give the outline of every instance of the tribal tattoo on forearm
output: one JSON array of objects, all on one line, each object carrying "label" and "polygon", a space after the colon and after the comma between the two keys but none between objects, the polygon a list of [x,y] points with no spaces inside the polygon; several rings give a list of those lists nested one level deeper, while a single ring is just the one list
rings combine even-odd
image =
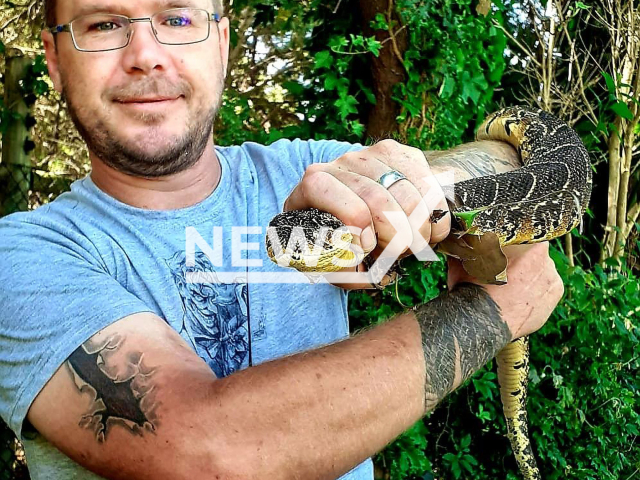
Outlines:
[{"label": "tribal tattoo on forearm", "polygon": [[157,419],[155,412],[156,407],[152,382],[153,370],[144,366],[142,352],[125,351],[123,347],[124,339],[115,335],[99,342],[92,340],[86,342],[72,353],[66,363],[69,371],[79,391],[84,394],[89,392],[93,397],[92,409],[80,419],[79,426],[94,430],[98,442],[104,442],[110,429],[118,424],[133,433],[140,434],[144,431],[155,431]]},{"label": "tribal tattoo on forearm", "polygon": [[428,304],[416,308],[414,312],[421,329],[426,368],[425,391],[425,407],[427,412],[433,409],[446,395],[450,393],[490,360],[511,341],[511,334],[506,322],[502,319],[500,309],[483,287],[473,284],[460,284],[449,293],[445,293]]}]

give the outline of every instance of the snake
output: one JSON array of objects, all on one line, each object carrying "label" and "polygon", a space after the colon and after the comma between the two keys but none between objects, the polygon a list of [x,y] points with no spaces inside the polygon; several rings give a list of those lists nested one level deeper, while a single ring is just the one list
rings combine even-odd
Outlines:
[{"label": "snake", "polygon": [[[493,234],[497,236],[500,247],[518,244],[529,244],[552,240],[568,233],[580,225],[590,199],[592,184],[591,165],[588,152],[577,133],[565,122],[549,112],[525,106],[515,106],[501,109],[487,116],[477,130],[476,140],[494,140],[506,142],[517,150],[523,165],[512,171],[479,177],[455,183],[455,195],[447,195],[447,202],[451,213],[468,234],[478,236]],[[529,337],[525,336],[509,343],[496,357],[501,400],[509,439],[520,473],[525,480],[542,480],[529,437],[526,405],[529,368]],[[336,270],[334,257],[345,258],[351,253],[341,245],[334,244],[351,241],[343,234],[335,241],[336,236],[329,233],[344,226],[340,220],[327,213],[314,209],[282,212],[273,218],[269,225],[277,233],[276,237],[268,236],[266,240],[267,251],[270,259],[282,265],[281,256],[287,243],[275,246],[272,238],[288,241],[293,228],[299,226],[309,245],[322,245],[320,252],[310,263],[305,255],[318,251],[300,247],[298,242],[294,242],[294,249],[288,251],[287,265],[303,272],[326,272]]]}]

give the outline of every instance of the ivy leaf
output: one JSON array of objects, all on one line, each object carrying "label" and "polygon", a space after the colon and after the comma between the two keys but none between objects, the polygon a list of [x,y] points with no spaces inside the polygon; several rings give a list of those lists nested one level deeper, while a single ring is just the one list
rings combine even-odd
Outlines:
[{"label": "ivy leaf", "polygon": [[334,51],[339,51],[348,46],[348,43],[345,37],[339,36],[336,36],[332,37],[328,44],[330,48]]},{"label": "ivy leaf", "polygon": [[455,82],[451,77],[447,76],[444,80],[440,89],[439,95],[444,99],[446,99],[452,96],[453,92],[454,92]]},{"label": "ivy leaf", "polygon": [[374,94],[371,89],[367,88],[364,84],[361,79],[357,78],[356,81],[357,84],[366,97],[369,102],[370,103],[374,105],[378,102]]},{"label": "ivy leaf", "polygon": [[388,30],[389,26],[386,20],[386,19],[385,15],[381,13],[377,13],[375,17],[375,20],[370,23],[372,24],[370,24],[373,29]]},{"label": "ivy leaf", "polygon": [[626,104],[623,102],[618,101],[618,102],[614,104],[610,107],[612,111],[613,111],[619,116],[628,120],[632,120],[633,119],[633,115]]},{"label": "ivy leaf", "polygon": [[341,119],[344,120],[351,114],[357,113],[357,109],[355,107],[358,103],[357,99],[352,95],[347,96],[339,99],[335,102],[335,106],[338,108]]},{"label": "ivy leaf", "polygon": [[382,47],[382,43],[375,39],[374,37],[371,37],[366,39],[366,47],[368,51],[372,53],[375,57],[379,57],[380,51]]},{"label": "ivy leaf", "polygon": [[471,99],[474,104],[477,104],[481,93],[476,86],[475,83],[469,82],[464,82],[462,90],[462,94],[463,100]]},{"label": "ivy leaf", "polygon": [[365,130],[365,126],[361,123],[357,121],[352,121],[350,122],[349,123],[349,127],[353,134],[359,137],[360,137],[364,134]]},{"label": "ivy leaf", "polygon": [[336,75],[332,72],[325,77],[324,86],[325,90],[330,91],[332,91],[336,89],[338,85],[338,79]]},{"label": "ivy leaf", "polygon": [[363,48],[364,46],[365,40],[363,36],[361,35],[355,35],[351,34],[350,36],[352,44],[355,47]]},{"label": "ivy leaf", "polygon": [[334,60],[330,50],[325,50],[324,51],[318,52],[315,56],[315,62],[314,69],[319,70],[323,68],[329,69],[333,64]]}]

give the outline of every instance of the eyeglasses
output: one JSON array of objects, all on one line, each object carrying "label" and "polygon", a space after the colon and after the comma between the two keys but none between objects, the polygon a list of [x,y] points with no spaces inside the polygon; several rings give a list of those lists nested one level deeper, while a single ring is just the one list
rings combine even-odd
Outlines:
[{"label": "eyeglasses", "polygon": [[91,14],[78,17],[66,24],[58,25],[49,29],[51,33],[56,34],[64,32],[70,33],[76,49],[83,52],[100,52],[120,49],[126,47],[130,42],[133,31],[132,24],[140,22],[150,22],[155,37],[159,43],[169,45],[183,45],[197,43],[207,40],[210,34],[210,21],[220,22],[220,16],[202,9],[192,8],[176,8],[166,10],[155,14],[151,17],[131,18],[125,16],[105,13]]}]

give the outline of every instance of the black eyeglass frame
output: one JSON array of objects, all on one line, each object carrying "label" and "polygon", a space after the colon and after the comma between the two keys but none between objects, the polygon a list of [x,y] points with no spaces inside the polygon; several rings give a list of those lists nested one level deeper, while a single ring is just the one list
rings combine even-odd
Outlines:
[{"label": "black eyeglass frame", "polygon": [[[189,10],[198,10],[206,13],[208,21],[208,29],[206,37],[201,40],[181,43],[170,43],[159,41],[155,28],[153,27],[152,18],[163,13],[174,10],[185,10],[185,8],[174,8],[158,12],[150,17],[145,17],[131,18],[123,15],[113,14],[112,15],[126,20],[129,24],[146,22],[150,23],[153,34],[157,42],[164,45],[187,45],[199,43],[206,41],[209,37],[211,32],[210,23],[213,22],[219,23],[222,17],[217,13],[212,13],[204,9],[190,8],[186,8]],[[127,41],[123,46],[109,49],[94,50],[80,49],[77,43],[72,27],[72,23],[77,20],[87,15],[82,15],[65,24],[58,25],[46,29],[55,36],[60,33],[70,33],[74,47],[81,52],[93,53],[119,50],[127,47],[130,43],[132,36],[130,28],[127,37]]]}]

